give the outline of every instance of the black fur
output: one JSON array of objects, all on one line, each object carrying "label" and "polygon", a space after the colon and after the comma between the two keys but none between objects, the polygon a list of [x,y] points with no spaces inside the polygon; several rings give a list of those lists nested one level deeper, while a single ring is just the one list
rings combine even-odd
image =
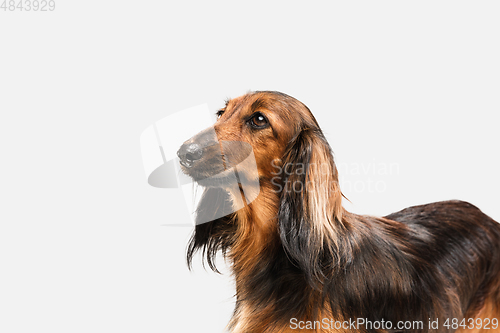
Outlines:
[{"label": "black fur", "polygon": [[[237,297],[236,312],[245,304],[252,309],[247,314],[250,327],[246,333],[277,332],[287,328],[291,318],[306,320],[365,318],[372,321],[423,321],[423,329],[407,332],[429,332],[428,321],[438,319],[442,325],[446,318],[461,318],[475,315],[488,300],[495,308],[496,314],[500,313],[500,225],[471,204],[461,201],[446,201],[411,207],[381,218],[353,214],[343,210],[341,215],[330,216],[334,232],[333,239],[321,237],[317,231],[318,221],[313,221],[305,199],[310,193],[297,193],[289,188],[295,183],[306,183],[310,171],[297,173],[292,168],[289,175],[283,176],[276,221],[276,231],[260,250],[247,256],[258,256],[243,274],[244,279],[237,279],[236,291]],[[196,251],[200,249],[210,268],[216,271],[215,258],[219,251],[230,254],[238,233],[238,214],[234,213],[207,223],[197,225],[188,247],[187,258],[189,266]],[[306,124],[299,125],[282,159],[284,164],[310,165],[315,149],[320,145],[335,169],[334,182],[337,176],[330,148],[312,115]],[[222,206],[230,204],[230,198],[223,189],[209,188],[202,198],[198,211],[201,223],[213,212],[220,211]],[[288,95],[261,91],[276,98],[291,99]],[[299,112],[303,115],[310,111],[304,106]],[[439,332],[452,332],[441,326]],[[302,107],[294,99],[293,107]],[[248,255],[241,251],[240,256]]]}]

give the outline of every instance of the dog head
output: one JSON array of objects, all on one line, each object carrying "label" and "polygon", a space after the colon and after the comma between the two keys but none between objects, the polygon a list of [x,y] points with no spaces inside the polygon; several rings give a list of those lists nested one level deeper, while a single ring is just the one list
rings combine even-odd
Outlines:
[{"label": "dog head", "polygon": [[[203,131],[185,142],[178,151],[182,171],[204,186],[222,187],[226,184],[223,180],[230,172],[233,167],[241,162],[253,151],[256,161],[258,175],[248,175],[255,170],[239,170],[242,175],[248,177],[269,178],[273,170],[273,160],[278,160],[283,156],[287,144],[299,130],[299,125],[305,121],[315,123],[314,119],[310,113],[294,111],[300,109],[304,110],[305,106],[296,100],[284,94],[273,92],[256,92],[226,101],[225,107],[217,111],[217,121],[214,126]],[[217,180],[211,182],[207,181],[209,178]],[[307,119],[300,119],[308,115]]]},{"label": "dog head", "polygon": [[[185,142],[177,152],[184,172],[202,185],[209,187],[213,192],[222,189],[228,184],[223,180],[232,167],[248,155],[249,149],[253,152],[257,166],[256,170],[238,170],[239,177],[257,177],[263,190],[275,192],[279,202],[279,208],[276,213],[281,242],[288,253],[295,261],[314,276],[319,277],[322,272],[318,261],[323,250],[334,251],[330,248],[335,245],[335,232],[342,213],[341,202],[342,195],[338,185],[337,172],[330,147],[312,113],[305,105],[294,98],[279,92],[262,91],[249,93],[243,96],[227,101],[225,107],[217,112],[218,119],[212,130],[205,130]],[[234,216],[230,219],[220,219],[212,222],[208,225],[198,225],[191,246],[192,253],[198,247],[214,245],[212,250],[217,250],[217,243],[223,249],[231,244],[231,234],[237,221]],[[214,200],[204,196],[198,209],[218,208]],[[217,181],[203,182],[214,175]],[[233,149],[223,142],[234,142]]]}]

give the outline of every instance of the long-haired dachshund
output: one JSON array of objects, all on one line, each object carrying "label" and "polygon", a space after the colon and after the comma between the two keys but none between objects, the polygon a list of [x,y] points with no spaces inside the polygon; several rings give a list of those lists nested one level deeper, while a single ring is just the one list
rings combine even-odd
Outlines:
[{"label": "long-haired dachshund", "polygon": [[[251,145],[256,161],[260,191],[256,199],[231,214],[197,226],[188,247],[187,259],[190,266],[195,252],[200,249],[209,266],[216,271],[215,258],[220,250],[230,263],[236,282],[236,307],[229,326],[230,331],[239,333],[296,332],[500,332],[500,225],[471,204],[461,201],[446,201],[411,207],[384,217],[357,215],[346,211],[341,205],[342,195],[331,149],[313,115],[303,103],[281,92],[260,91],[229,100],[219,112],[214,128],[219,142],[240,141]],[[218,171],[207,166],[215,153],[206,147],[206,133],[202,132],[184,143],[179,150],[182,171],[196,180],[203,179]],[[207,186],[198,207],[199,214],[217,210],[224,205],[231,205],[242,189],[224,189],[224,182]],[[238,169],[240,177],[251,176]]]}]

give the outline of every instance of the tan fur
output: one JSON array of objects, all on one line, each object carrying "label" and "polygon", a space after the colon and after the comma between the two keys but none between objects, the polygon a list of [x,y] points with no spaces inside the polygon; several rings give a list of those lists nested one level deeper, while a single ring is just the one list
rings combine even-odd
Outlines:
[{"label": "tan fur", "polygon": [[[466,317],[466,321],[465,325],[468,327],[466,329],[460,328],[455,333],[500,333],[500,309],[496,308],[494,304],[494,301],[489,299],[485,303],[481,309],[475,315]],[[495,329],[491,322],[493,319],[497,319],[497,328]],[[474,319],[473,325],[469,320],[469,318]],[[488,328],[484,328],[488,322],[489,324]],[[469,329],[468,326],[470,326],[475,328]],[[475,321],[480,318],[479,323]]]},{"label": "tan fur", "polygon": [[[332,266],[340,267],[340,257],[335,254],[341,251],[345,257],[353,258],[358,251],[363,251],[364,240],[374,235],[391,243],[394,248],[412,258],[419,256],[411,250],[408,240],[398,236],[412,232],[407,225],[390,219],[361,216],[349,213],[342,208],[342,194],[339,187],[337,170],[331,153],[322,133],[318,136],[319,126],[307,107],[294,99],[284,99],[265,92],[255,92],[228,101],[214,127],[219,141],[241,141],[251,144],[256,161],[258,174],[247,175],[253,179],[259,178],[260,189],[255,188],[250,191],[260,191],[255,200],[236,211],[232,221],[236,232],[230,236],[232,243],[226,258],[231,262],[236,285],[237,307],[229,325],[232,333],[286,333],[305,332],[328,333],[353,333],[357,331],[343,328],[308,330],[293,329],[285,322],[276,323],[271,321],[272,315],[279,311],[274,304],[257,304],[258,298],[247,297],[253,292],[246,282],[252,280],[252,275],[261,268],[270,247],[285,244],[280,237],[277,218],[283,193],[276,190],[273,180],[275,168],[295,162],[289,148],[298,137],[297,133],[310,134],[299,138],[309,142],[305,144],[311,153],[303,191],[293,203],[302,202],[306,208],[308,215],[303,221],[311,232],[304,244],[310,244],[311,263],[326,252],[330,254]],[[304,317],[296,320],[311,321],[326,318],[341,322],[348,319],[332,313],[328,297],[334,301],[333,295],[326,296],[312,287],[302,306]],[[446,318],[438,317],[451,311],[461,312],[460,298],[451,282],[445,282],[441,285],[444,290],[442,303],[437,302],[433,308],[441,326]],[[396,285],[395,289],[402,295],[409,295],[413,286],[412,276],[402,273],[396,261],[385,260],[381,267],[390,274],[387,280]],[[472,309],[465,317],[488,319],[500,318],[500,309],[494,306],[499,302],[500,295],[492,294],[480,309]],[[257,112],[263,113],[272,126],[255,131],[246,122]],[[235,205],[245,201],[241,186],[228,189]],[[458,329],[456,333],[500,333],[500,329],[474,329]],[[347,230],[356,236],[347,243],[341,241]],[[375,264],[368,272],[376,274],[382,270]],[[430,237],[423,232],[419,235],[424,243]],[[454,316],[461,317],[465,314],[451,312]],[[460,277],[452,276],[453,281],[460,281]],[[500,290],[500,286],[493,286],[491,290]],[[380,259],[375,256],[372,261],[378,263]],[[439,281],[447,281],[443,274]],[[249,170],[238,170],[238,172],[253,172]],[[253,286],[254,291],[262,289]],[[365,284],[367,280],[362,280],[361,285]],[[292,252],[285,252],[288,257]],[[435,304],[433,300],[427,304]],[[301,246],[298,251],[303,252]],[[291,161],[286,160],[287,155]]]}]

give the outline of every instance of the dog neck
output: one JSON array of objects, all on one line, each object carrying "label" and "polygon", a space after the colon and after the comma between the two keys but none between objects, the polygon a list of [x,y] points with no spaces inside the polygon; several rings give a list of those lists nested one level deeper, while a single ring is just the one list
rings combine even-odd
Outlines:
[{"label": "dog neck", "polygon": [[[260,195],[251,203],[236,212],[237,230],[229,254],[232,265],[232,272],[235,278],[237,299],[235,312],[230,325],[234,332],[267,332],[270,327],[275,327],[287,325],[279,321],[283,318],[276,317],[276,309],[283,308],[285,303],[291,302],[274,291],[279,288],[281,282],[297,286],[296,294],[300,299],[301,304],[297,303],[300,317],[313,318],[311,303],[320,304],[320,295],[309,286],[296,267],[289,260],[280,244],[277,218],[279,206],[280,193],[270,190],[270,186],[262,181]],[[278,267],[279,271],[273,276],[273,271]]]},{"label": "dog neck", "polygon": [[[268,252],[270,250],[268,246],[275,237],[279,237],[277,229],[277,217],[280,194],[269,190],[267,185],[263,183],[259,194],[255,200],[236,212],[235,217],[237,221],[237,230],[234,238],[234,242],[231,248],[230,255],[233,265],[233,271],[236,277],[244,278],[247,273],[254,269]],[[241,193],[230,193],[233,195],[241,195]]]}]

